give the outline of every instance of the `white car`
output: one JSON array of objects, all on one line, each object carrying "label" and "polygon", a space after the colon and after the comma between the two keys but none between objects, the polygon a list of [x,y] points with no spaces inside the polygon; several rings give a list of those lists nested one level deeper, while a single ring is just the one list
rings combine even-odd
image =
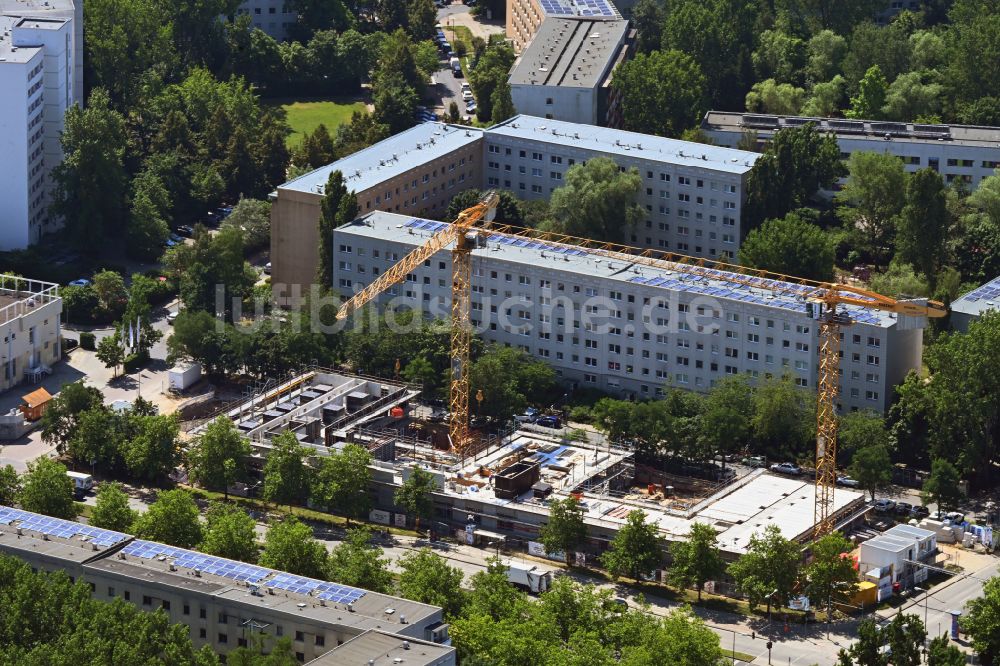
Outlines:
[{"label": "white car", "polygon": [[461,87],[462,92],[466,91],[471,91],[471,85],[467,82],[462,82]]},{"label": "white car", "polygon": [[68,283],[70,287],[71,286],[83,287],[90,286],[91,282],[89,279],[81,278],[72,281]]},{"label": "white car", "polygon": [[462,95],[463,100],[468,101],[474,99],[474,97],[471,91],[469,90],[463,90]]}]

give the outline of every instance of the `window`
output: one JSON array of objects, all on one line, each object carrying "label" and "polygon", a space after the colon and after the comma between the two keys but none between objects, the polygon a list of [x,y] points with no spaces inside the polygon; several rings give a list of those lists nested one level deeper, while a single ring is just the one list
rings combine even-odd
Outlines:
[{"label": "window", "polygon": [[218,643],[222,644],[226,644],[228,641],[228,635],[224,633],[219,633],[218,636]]},{"label": "window", "polygon": [[207,632],[206,628],[203,627],[199,629],[199,637],[203,639],[207,638]]},{"label": "window", "polygon": [[315,638],[315,645],[318,646],[324,646],[325,644],[325,637],[322,635],[317,635]]},{"label": "window", "polygon": [[186,604],[183,604],[182,611],[183,615],[189,615],[190,613],[190,608],[189,604],[184,603]]},{"label": "window", "polygon": [[227,624],[228,622],[228,616],[224,613],[219,612],[218,617],[218,623],[221,624]]},{"label": "window", "polygon": [[145,594],[142,598],[142,605],[145,606],[150,606],[152,602],[151,597]]},{"label": "window", "polygon": [[166,611],[170,611],[171,607],[171,603],[167,600],[163,600],[161,603],[161,607]]},{"label": "window", "polygon": [[203,607],[199,609],[199,618],[202,619],[207,619],[207,613],[206,609]]}]

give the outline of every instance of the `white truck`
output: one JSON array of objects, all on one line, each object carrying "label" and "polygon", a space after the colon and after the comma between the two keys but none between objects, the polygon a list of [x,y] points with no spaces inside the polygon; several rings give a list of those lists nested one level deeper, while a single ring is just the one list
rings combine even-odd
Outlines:
[{"label": "white truck", "polygon": [[550,586],[552,582],[552,571],[543,570],[534,565],[523,564],[512,562],[507,562],[508,572],[508,581],[513,584],[535,594],[539,594],[546,591]]},{"label": "white truck", "polygon": [[78,496],[82,496],[93,488],[93,477],[89,474],[70,471],[66,471],[66,475],[74,482],[74,493]]},{"label": "white truck", "polygon": [[200,363],[190,363],[188,364],[179,364],[170,369],[168,372],[169,390],[181,392],[185,390],[197,382],[201,377],[202,369]]}]

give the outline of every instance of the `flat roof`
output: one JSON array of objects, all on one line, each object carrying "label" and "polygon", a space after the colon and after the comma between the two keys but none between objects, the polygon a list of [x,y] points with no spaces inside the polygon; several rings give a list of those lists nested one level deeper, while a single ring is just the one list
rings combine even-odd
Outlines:
[{"label": "flat roof", "polygon": [[280,185],[277,189],[322,194],[330,174],[338,169],[342,172],[349,190],[359,192],[372,188],[389,179],[418,167],[434,159],[479,141],[483,135],[483,130],[475,128],[438,122],[426,122],[417,125],[366,148]]},{"label": "flat roof", "polygon": [[974,316],[978,316],[987,311],[997,310],[1000,303],[1000,275],[992,280],[966,293],[951,304],[951,309],[957,312]]},{"label": "flat roof", "polygon": [[[147,572],[157,572],[166,583],[185,586],[191,581],[198,585],[207,582],[218,586],[213,593],[218,596],[294,614],[311,616],[315,621],[400,631],[405,626],[400,618],[405,616],[406,624],[416,624],[440,612],[440,608],[337,583],[299,576],[247,563],[209,555],[200,552],[138,539],[127,544],[119,553],[119,557]],[[254,585],[260,594],[251,594]],[[385,613],[390,607],[395,612]]]},{"label": "flat roof", "polygon": [[36,47],[14,47],[13,42],[12,31],[14,27],[21,19],[15,16],[0,15],[0,64],[22,64],[28,62],[40,52],[42,48]]},{"label": "flat roof", "polygon": [[17,22],[16,27],[22,27],[32,29],[58,30],[70,20],[67,18],[23,18]]},{"label": "flat roof", "polygon": [[592,88],[601,84],[614,63],[628,28],[628,22],[624,20],[597,21],[593,19],[552,17],[543,21],[528,47],[523,52],[514,66],[509,79],[510,85],[530,85]]},{"label": "flat roof", "polygon": [[612,155],[625,156],[737,174],[744,174],[750,169],[761,154],[752,152],[643,134],[616,129],[568,122],[525,115],[518,115],[487,130],[486,137],[501,136],[604,152]]},{"label": "flat roof", "polygon": [[83,562],[98,556],[102,552],[115,547],[131,539],[129,534],[94,527],[73,521],[51,517],[0,505],[0,549],[8,551],[31,551],[74,562]]},{"label": "flat roof", "polygon": [[375,630],[370,630],[350,639],[329,652],[309,662],[309,666],[341,666],[348,664],[382,666],[394,666],[398,664],[405,664],[411,666],[423,666],[436,664],[454,654],[454,648],[421,640],[411,639],[398,635]]},{"label": "flat roof", "polygon": [[621,15],[611,0],[537,0],[545,16],[568,16],[591,17],[621,18]]},{"label": "flat roof", "polygon": [[887,135],[892,141],[919,143],[944,143],[995,148],[1000,141],[1000,128],[984,126],[908,123],[854,119],[806,117],[719,111],[708,111],[703,118],[702,128],[706,130],[718,130],[739,132],[752,130],[767,134],[788,127],[800,126],[812,122],[820,130],[835,134],[839,139],[854,139],[885,140]]},{"label": "flat roof", "polygon": [[[709,270],[711,277],[702,277],[646,266],[629,265],[623,261],[610,260],[588,253],[585,249],[567,250],[541,242],[495,235],[489,235],[484,248],[472,251],[474,256],[494,258],[539,268],[549,266],[552,270],[598,278],[629,285],[640,285],[729,301],[737,301],[807,316],[807,304],[789,291],[794,284],[761,278],[755,288],[732,280],[734,274],[719,270]],[[381,211],[373,211],[349,224],[339,227],[336,232],[395,242],[415,247],[444,227],[446,223]],[[894,326],[897,320],[892,313],[853,306],[840,306],[843,311],[849,313],[855,322],[888,328]]]}]

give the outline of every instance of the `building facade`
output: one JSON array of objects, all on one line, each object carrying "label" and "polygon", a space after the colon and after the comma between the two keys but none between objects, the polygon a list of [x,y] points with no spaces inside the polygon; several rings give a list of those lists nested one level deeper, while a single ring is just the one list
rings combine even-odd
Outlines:
[{"label": "building facade", "polygon": [[719,145],[736,147],[748,132],[755,132],[760,151],[781,128],[801,126],[810,122],[815,123],[818,130],[834,135],[844,159],[858,151],[883,152],[899,157],[909,173],[928,167],[939,172],[946,183],[962,182],[970,189],[975,189],[983,178],[994,174],[1000,163],[997,147],[1000,142],[1000,128],[976,126],[923,124],[825,118],[788,117],[771,115],[709,111],[702,121],[701,129]]},{"label": "building facade", "polygon": [[5,158],[0,164],[0,193],[5,203],[0,218],[0,250],[22,249],[36,242],[46,233],[58,229],[59,221],[49,214],[53,185],[50,172],[62,161],[60,138],[67,109],[78,101],[82,90],[82,4],[69,1],[43,2],[16,0],[0,0],[0,88],[6,93],[0,103],[0,142]]},{"label": "building facade", "polygon": [[610,88],[614,69],[630,55],[634,34],[625,20],[549,17],[538,30],[536,37],[516,61],[509,78],[513,105],[521,114],[582,124],[616,126],[621,122],[617,99]]},{"label": "building facade", "polygon": [[291,31],[298,19],[298,14],[287,0],[244,0],[237,9],[237,15],[248,15],[254,28],[259,29],[277,41],[284,41],[288,39]]},{"label": "building facade", "polygon": [[610,0],[507,0],[506,11],[506,36],[512,43],[517,54],[528,47],[547,18],[570,18],[577,17],[586,19],[605,20],[622,19],[621,13]]},{"label": "building facade", "polygon": [[318,663],[366,663],[396,649],[409,653],[405,662],[425,666],[452,666],[455,662],[454,649],[447,646],[449,632],[440,608],[343,585],[303,577],[140,539],[128,535],[0,506],[0,552],[20,558],[37,571],[65,571],[71,578],[84,580],[90,585],[93,597],[102,601],[125,600],[146,611],[162,609],[172,623],[187,626],[196,649],[206,644],[219,653],[250,645],[256,637],[263,638],[265,652],[276,638],[289,637],[298,661],[310,662],[359,640],[341,653],[357,657],[362,645],[370,646],[359,662],[322,661]]},{"label": "building facade", "polygon": [[61,323],[62,301],[58,294],[58,285],[21,278],[16,276],[0,275],[0,332],[2,339],[0,350],[0,362],[3,366],[3,372],[0,376],[0,390],[5,390],[45,373],[61,356]]},{"label": "building facade", "polygon": [[[704,392],[725,376],[746,374],[753,380],[790,375],[798,387],[815,391],[818,375],[818,322],[811,316],[807,304],[783,292],[782,283],[771,280],[754,289],[726,279],[726,273],[713,270],[713,278],[697,277],[554,246],[496,236],[483,240],[474,252],[472,318],[475,330],[488,340],[520,349],[552,365],[560,379],[575,387],[595,388],[632,398],[654,398],[668,386]],[[849,308],[854,324],[843,328],[839,408],[843,411],[868,409],[883,413],[892,401],[894,388],[910,370],[920,368],[923,321]],[[334,285],[342,294],[354,294],[445,224],[376,211],[334,231]],[[382,295],[379,303],[418,308],[431,318],[447,318],[450,312],[451,266],[449,252],[441,252]]]},{"label": "building facade", "polygon": [[271,257],[276,294],[311,284],[316,274],[320,204],[329,174],[338,169],[344,174],[348,188],[357,194],[361,212],[383,211],[415,215],[442,216],[453,196],[466,188],[505,189],[522,199],[548,199],[572,165],[597,157],[610,157],[622,168],[637,168],[643,183],[637,199],[647,217],[627,235],[626,242],[644,247],[715,259],[735,256],[743,235],[741,220],[746,176],[759,154],[600,127],[527,116],[517,116],[486,131],[440,123],[424,123],[279,187],[273,196]]}]

